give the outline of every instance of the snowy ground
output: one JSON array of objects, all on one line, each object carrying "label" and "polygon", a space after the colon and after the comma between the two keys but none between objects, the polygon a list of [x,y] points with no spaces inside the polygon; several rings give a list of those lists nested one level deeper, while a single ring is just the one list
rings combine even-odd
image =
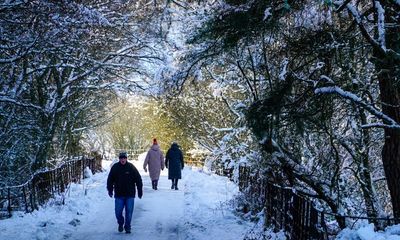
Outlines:
[{"label": "snowy ground", "polygon": [[337,238],[339,240],[400,240],[400,225],[391,226],[387,227],[385,231],[377,232],[374,231],[374,227],[373,224],[370,224],[366,223],[363,225],[358,227],[358,229],[353,230],[347,229],[343,229],[345,230],[341,231]]},{"label": "snowy ground", "polygon": [[117,233],[117,225],[114,214],[114,200],[108,197],[105,185],[109,167],[112,162],[103,162],[107,171],[95,175],[85,180],[83,184],[72,184],[68,192],[65,205],[60,204],[60,198],[51,201],[38,211],[28,214],[16,213],[12,218],[0,221],[0,239],[32,239],[45,240],[67,239],[76,240],[80,239],[91,240],[134,239],[141,240],[174,239],[191,239],[195,240],[210,239],[242,239],[244,235],[253,224],[242,220],[233,213],[227,203],[238,190],[236,186],[226,178],[207,174],[197,169],[185,168],[183,172],[183,178],[178,184],[180,189],[176,191],[170,189],[170,182],[167,178],[167,171],[163,170],[158,191],[151,189],[151,182],[147,173],[142,172],[143,154],[138,161],[131,161],[140,171],[144,184],[144,195],[142,199],[135,198],[135,206],[132,224],[132,234]]}]

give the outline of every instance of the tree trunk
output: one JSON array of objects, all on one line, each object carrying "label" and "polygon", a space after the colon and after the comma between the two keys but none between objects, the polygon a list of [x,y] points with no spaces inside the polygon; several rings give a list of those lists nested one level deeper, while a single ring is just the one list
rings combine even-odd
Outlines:
[{"label": "tree trunk", "polygon": [[[374,63],[376,68],[380,91],[380,96],[382,103],[382,112],[400,124],[400,78],[399,73],[400,69],[398,56],[394,56],[397,54],[384,53],[375,47],[374,52]],[[391,128],[385,128],[384,133],[385,139],[384,146],[382,150],[382,160],[393,207],[393,213],[395,218],[400,218],[400,134],[400,130]],[[380,1],[384,8],[385,12],[385,32],[386,48],[390,49],[397,53],[400,53],[400,28],[397,16],[398,12],[398,7],[396,11],[395,4],[390,3],[387,1]],[[376,22],[379,22],[376,15]],[[387,27],[392,25],[394,27]]]},{"label": "tree trunk", "polygon": [[[395,218],[400,218],[400,147],[400,130],[385,128],[385,141],[382,153],[382,158],[389,191],[390,189],[391,200],[393,207],[393,213]],[[400,123],[400,103],[399,86],[394,85],[394,77],[389,73],[382,73],[378,75],[379,80],[382,105],[382,111],[397,122]],[[382,68],[380,72],[384,72]]]}]

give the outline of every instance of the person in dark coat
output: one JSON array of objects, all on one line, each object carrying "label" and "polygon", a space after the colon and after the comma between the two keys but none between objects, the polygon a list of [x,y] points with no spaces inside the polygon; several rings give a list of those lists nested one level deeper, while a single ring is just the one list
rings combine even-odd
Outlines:
[{"label": "person in dark coat", "polygon": [[[134,200],[136,193],[135,186],[137,189],[139,199],[141,199],[143,195],[143,186],[141,176],[138,171],[133,164],[127,162],[127,154],[123,152],[119,154],[119,161],[112,166],[108,176],[107,183],[107,188],[109,196],[113,198],[113,193],[114,191],[115,203],[115,215],[117,219],[118,225],[118,231],[121,232],[125,229],[126,233],[131,233],[131,222],[134,205]],[[125,220],[122,213],[125,207]]]},{"label": "person in dark coat", "polygon": [[178,144],[174,142],[171,146],[169,150],[167,152],[165,161],[165,165],[168,169],[168,179],[171,179],[172,183],[171,189],[179,190],[178,189],[178,179],[181,179],[181,171],[184,167],[183,155],[181,150],[179,148]]}]

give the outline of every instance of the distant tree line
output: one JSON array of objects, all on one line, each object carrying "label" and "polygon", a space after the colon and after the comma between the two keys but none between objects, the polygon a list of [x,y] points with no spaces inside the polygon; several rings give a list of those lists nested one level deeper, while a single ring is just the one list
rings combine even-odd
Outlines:
[{"label": "distant tree line", "polygon": [[161,100],[145,96],[135,96],[113,107],[113,114],[119,115],[97,130],[97,134],[107,135],[112,149],[129,150],[140,150],[143,152],[147,151],[153,143],[153,138],[156,138],[159,145],[164,152],[171,146],[172,142],[176,142],[181,146],[182,150],[186,151],[192,148],[193,141],[186,130],[177,125],[175,120],[170,118],[165,109]]}]

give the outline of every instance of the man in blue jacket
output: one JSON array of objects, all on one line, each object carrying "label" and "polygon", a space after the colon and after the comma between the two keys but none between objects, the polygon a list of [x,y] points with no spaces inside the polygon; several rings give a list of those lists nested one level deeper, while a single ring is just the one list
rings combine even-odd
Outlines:
[{"label": "man in blue jacket", "polygon": [[[143,195],[143,186],[141,176],[138,171],[133,164],[127,162],[127,155],[124,151],[119,154],[119,162],[114,164],[111,169],[108,176],[107,183],[107,188],[109,196],[113,198],[113,192],[114,190],[115,204],[115,214],[117,219],[118,225],[118,231],[121,232],[125,229],[126,233],[131,233],[131,222],[134,205],[134,200],[136,192],[134,187],[136,186],[138,193],[139,200]],[[122,212],[125,207],[125,220],[122,213]]]}]

